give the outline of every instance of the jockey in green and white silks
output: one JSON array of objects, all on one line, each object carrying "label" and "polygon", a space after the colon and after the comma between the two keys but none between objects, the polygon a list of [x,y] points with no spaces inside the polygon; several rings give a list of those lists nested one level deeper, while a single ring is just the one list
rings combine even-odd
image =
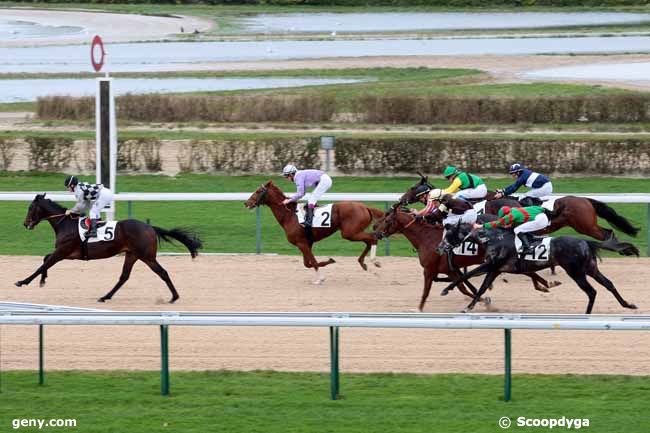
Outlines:
[{"label": "jockey in green and white silks", "polygon": [[513,227],[515,233],[522,243],[522,254],[530,253],[530,248],[532,233],[538,231],[542,230],[549,225],[549,220],[546,214],[546,210],[540,206],[532,206],[521,208],[512,208],[504,205],[498,212],[499,219],[482,224],[475,224],[474,228],[483,228],[490,229],[500,227]]},{"label": "jockey in green and white silks", "polygon": [[487,188],[483,180],[476,175],[460,171],[455,166],[449,166],[444,169],[443,176],[452,182],[446,189],[442,190],[443,195],[448,194],[452,194],[454,198],[460,198],[468,200],[473,199],[482,199],[486,197],[487,193]]}]

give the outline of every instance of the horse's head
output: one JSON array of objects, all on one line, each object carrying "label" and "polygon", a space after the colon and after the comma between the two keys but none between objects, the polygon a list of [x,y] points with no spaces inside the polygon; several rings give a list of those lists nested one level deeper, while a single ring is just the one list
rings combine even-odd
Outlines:
[{"label": "horse's head", "polygon": [[45,193],[43,194],[37,194],[29,206],[28,211],[23,224],[27,229],[31,230],[43,219],[50,215],[46,208],[46,204],[50,200],[45,198]]},{"label": "horse's head", "polygon": [[403,211],[399,209],[399,203],[397,203],[379,219],[377,221],[373,226],[376,238],[381,239],[386,238],[406,228],[415,218],[411,213]]},{"label": "horse's head", "polygon": [[420,176],[420,180],[411,187],[400,197],[399,204],[403,205],[407,205],[418,202],[418,197],[416,196],[418,187],[423,185],[427,185],[430,189],[434,189],[433,185],[428,183],[428,177],[419,172],[416,173]]},{"label": "horse's head", "polygon": [[244,204],[246,208],[251,209],[269,203],[269,194],[273,195],[276,190],[279,191],[279,189],[273,184],[272,180],[270,180],[260,186],[249,198]]},{"label": "horse's head", "polygon": [[459,220],[458,223],[445,225],[445,233],[443,238],[438,247],[437,252],[441,254],[448,252],[459,246],[466,241],[471,241],[476,243],[480,243],[476,237],[478,232],[479,232],[485,229],[475,230],[472,229],[472,224],[462,223]]}]

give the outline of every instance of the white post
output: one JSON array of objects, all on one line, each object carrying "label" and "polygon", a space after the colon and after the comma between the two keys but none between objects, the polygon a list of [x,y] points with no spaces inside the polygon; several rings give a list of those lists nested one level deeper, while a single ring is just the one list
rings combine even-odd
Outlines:
[{"label": "white post", "polygon": [[[96,107],[96,182],[103,184],[115,193],[116,189],[117,153],[117,136],[114,94],[112,83],[112,78],[106,77],[97,79]],[[105,210],[107,220],[114,220],[115,210],[115,202],[112,202],[109,207]]]}]

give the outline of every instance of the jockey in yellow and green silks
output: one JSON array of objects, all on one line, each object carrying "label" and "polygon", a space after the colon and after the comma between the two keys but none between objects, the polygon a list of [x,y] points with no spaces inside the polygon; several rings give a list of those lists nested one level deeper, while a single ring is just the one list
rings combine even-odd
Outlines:
[{"label": "jockey in yellow and green silks", "polygon": [[444,194],[453,194],[453,198],[461,198],[466,200],[475,199],[484,199],[487,194],[487,188],[483,180],[479,177],[473,174],[460,171],[455,166],[447,166],[443,173],[444,177],[451,181],[451,184],[441,192]]}]

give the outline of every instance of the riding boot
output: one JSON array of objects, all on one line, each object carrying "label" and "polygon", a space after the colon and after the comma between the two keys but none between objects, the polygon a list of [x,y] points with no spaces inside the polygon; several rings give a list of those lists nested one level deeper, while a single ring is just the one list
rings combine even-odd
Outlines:
[{"label": "riding boot", "polygon": [[520,254],[520,255],[523,259],[524,256],[533,252],[531,246],[531,236],[533,236],[529,233],[520,232],[517,235],[521,242],[522,246],[522,250]]},{"label": "riding boot", "polygon": [[305,222],[304,223],[305,227],[312,227],[313,221],[314,211],[314,207],[312,206],[308,206],[306,210],[305,218]]},{"label": "riding boot", "polygon": [[87,233],[86,237],[89,238],[96,237],[97,235],[97,226],[98,220],[96,219],[90,219],[90,227]]}]

